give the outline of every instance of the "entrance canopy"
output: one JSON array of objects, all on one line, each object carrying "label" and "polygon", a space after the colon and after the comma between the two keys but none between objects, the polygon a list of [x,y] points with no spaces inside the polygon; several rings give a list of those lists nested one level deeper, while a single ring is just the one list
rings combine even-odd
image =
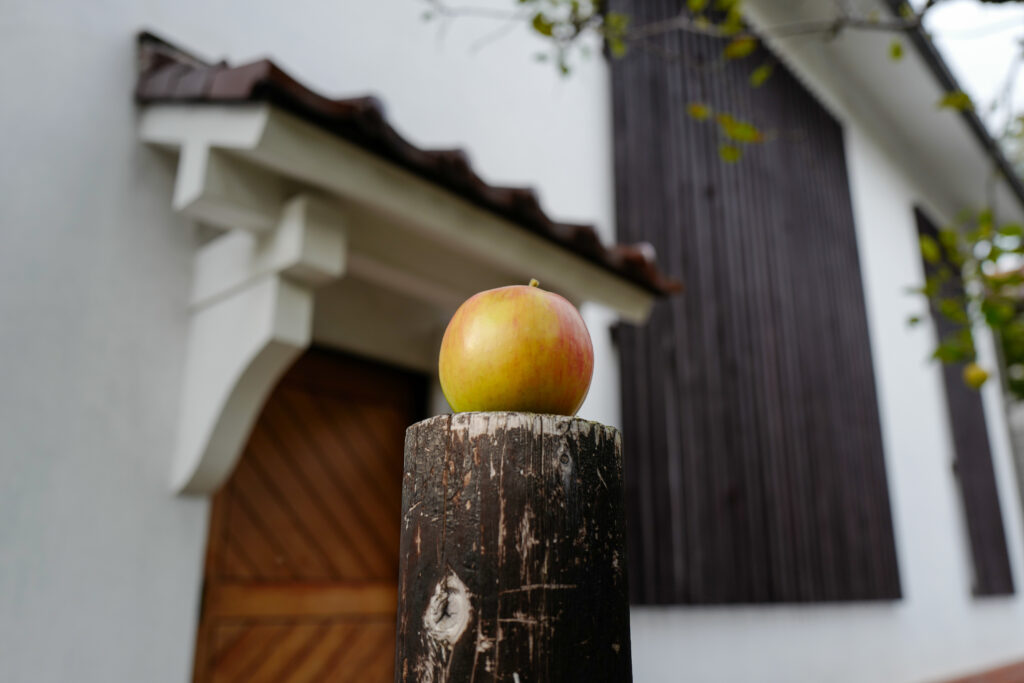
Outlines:
[{"label": "entrance canopy", "polygon": [[261,405],[283,371],[313,341],[433,374],[444,325],[459,303],[480,290],[536,279],[576,303],[595,302],[614,310],[626,321],[643,322],[657,298],[678,290],[680,285],[657,270],[649,246],[603,245],[592,227],[555,222],[544,213],[531,189],[493,187],[476,176],[462,151],[426,151],[409,144],[389,125],[374,98],[330,100],[302,86],[267,60],[237,67],[203,62],[149,34],[140,35],[137,98],[141,105],[140,139],[178,156],[172,208],[221,233],[196,252],[192,299],[192,316],[172,487],[179,492],[207,493],[216,489],[233,467]]}]

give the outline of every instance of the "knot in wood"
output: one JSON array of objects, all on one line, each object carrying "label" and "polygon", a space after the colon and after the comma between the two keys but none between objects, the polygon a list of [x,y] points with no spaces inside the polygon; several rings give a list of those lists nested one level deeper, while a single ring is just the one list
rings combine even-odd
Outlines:
[{"label": "knot in wood", "polygon": [[469,592],[464,582],[450,569],[437,585],[424,614],[424,625],[426,634],[432,639],[449,647],[458,641],[468,625],[472,611]]}]

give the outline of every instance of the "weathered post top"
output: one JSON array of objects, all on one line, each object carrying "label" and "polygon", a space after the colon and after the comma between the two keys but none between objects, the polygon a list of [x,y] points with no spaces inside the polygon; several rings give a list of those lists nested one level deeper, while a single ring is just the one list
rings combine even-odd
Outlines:
[{"label": "weathered post top", "polygon": [[395,681],[425,683],[448,681],[508,681],[512,683],[631,681],[631,668],[620,433],[612,427],[571,417],[507,412],[485,412],[438,416],[410,426],[406,434]]}]

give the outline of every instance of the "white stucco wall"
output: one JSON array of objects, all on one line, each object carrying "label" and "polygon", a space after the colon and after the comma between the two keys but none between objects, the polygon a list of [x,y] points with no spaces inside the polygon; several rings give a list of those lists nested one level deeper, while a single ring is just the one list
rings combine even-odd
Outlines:
[{"label": "white stucco wall", "polygon": [[[294,75],[328,93],[381,95],[398,129],[422,146],[465,146],[488,181],[539,187],[545,207],[558,218],[596,222],[609,239],[612,213],[610,111],[605,67],[595,59],[565,81],[529,58],[536,48],[521,30],[473,52],[471,45],[492,26],[465,19],[444,34],[420,21],[421,4],[410,0],[213,3],[196,0],[45,1],[8,3],[0,14],[0,120],[4,125],[0,175],[0,680],[14,682],[188,681],[207,513],[204,501],[174,498],[167,491],[183,353],[193,237],[189,226],[169,212],[173,166],[136,141],[131,93],[134,32],[146,27],[205,56],[241,61],[269,54]],[[1024,656],[1024,602],[1019,598],[976,601],[969,596],[969,567],[949,462],[949,438],[938,368],[924,362],[931,340],[927,327],[909,332],[903,320],[920,305],[902,291],[920,272],[911,207],[930,196],[851,116],[844,120],[905,599],[888,605],[635,609],[633,650],[637,681],[918,681]],[[1017,586],[1024,589],[1020,518],[995,386],[984,390]],[[617,370],[607,335],[608,313],[584,308],[598,352],[598,372],[582,416],[618,424]]]},{"label": "white stucco wall", "polygon": [[[606,71],[597,58],[565,80],[531,58],[537,47],[524,29],[473,52],[470,45],[494,27],[471,20],[452,25],[444,36],[420,19],[425,3],[408,0],[274,2],[270,0],[225,3],[200,0],[13,1],[0,10],[0,119],[4,131],[0,157],[0,648],[0,679],[6,683],[182,683],[191,677],[192,647],[208,509],[203,500],[173,498],[168,489],[182,367],[194,236],[190,226],[170,212],[173,164],[137,142],[133,98],[134,34],[145,27],[202,55],[239,62],[269,55],[293,74],[326,93],[380,95],[395,126],[419,145],[468,148],[478,169],[492,182],[535,185],[553,216],[596,223],[610,236],[612,189]],[[602,361],[584,415],[617,422],[614,368]],[[602,310],[587,311],[598,347],[607,346]]]}]

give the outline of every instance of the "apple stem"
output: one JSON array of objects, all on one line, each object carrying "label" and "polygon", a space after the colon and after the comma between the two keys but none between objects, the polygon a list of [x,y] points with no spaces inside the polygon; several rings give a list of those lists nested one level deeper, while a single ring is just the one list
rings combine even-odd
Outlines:
[{"label": "apple stem", "polygon": [[537,287],[539,286],[539,282],[536,278],[532,278],[529,282],[529,286],[532,287]]}]

